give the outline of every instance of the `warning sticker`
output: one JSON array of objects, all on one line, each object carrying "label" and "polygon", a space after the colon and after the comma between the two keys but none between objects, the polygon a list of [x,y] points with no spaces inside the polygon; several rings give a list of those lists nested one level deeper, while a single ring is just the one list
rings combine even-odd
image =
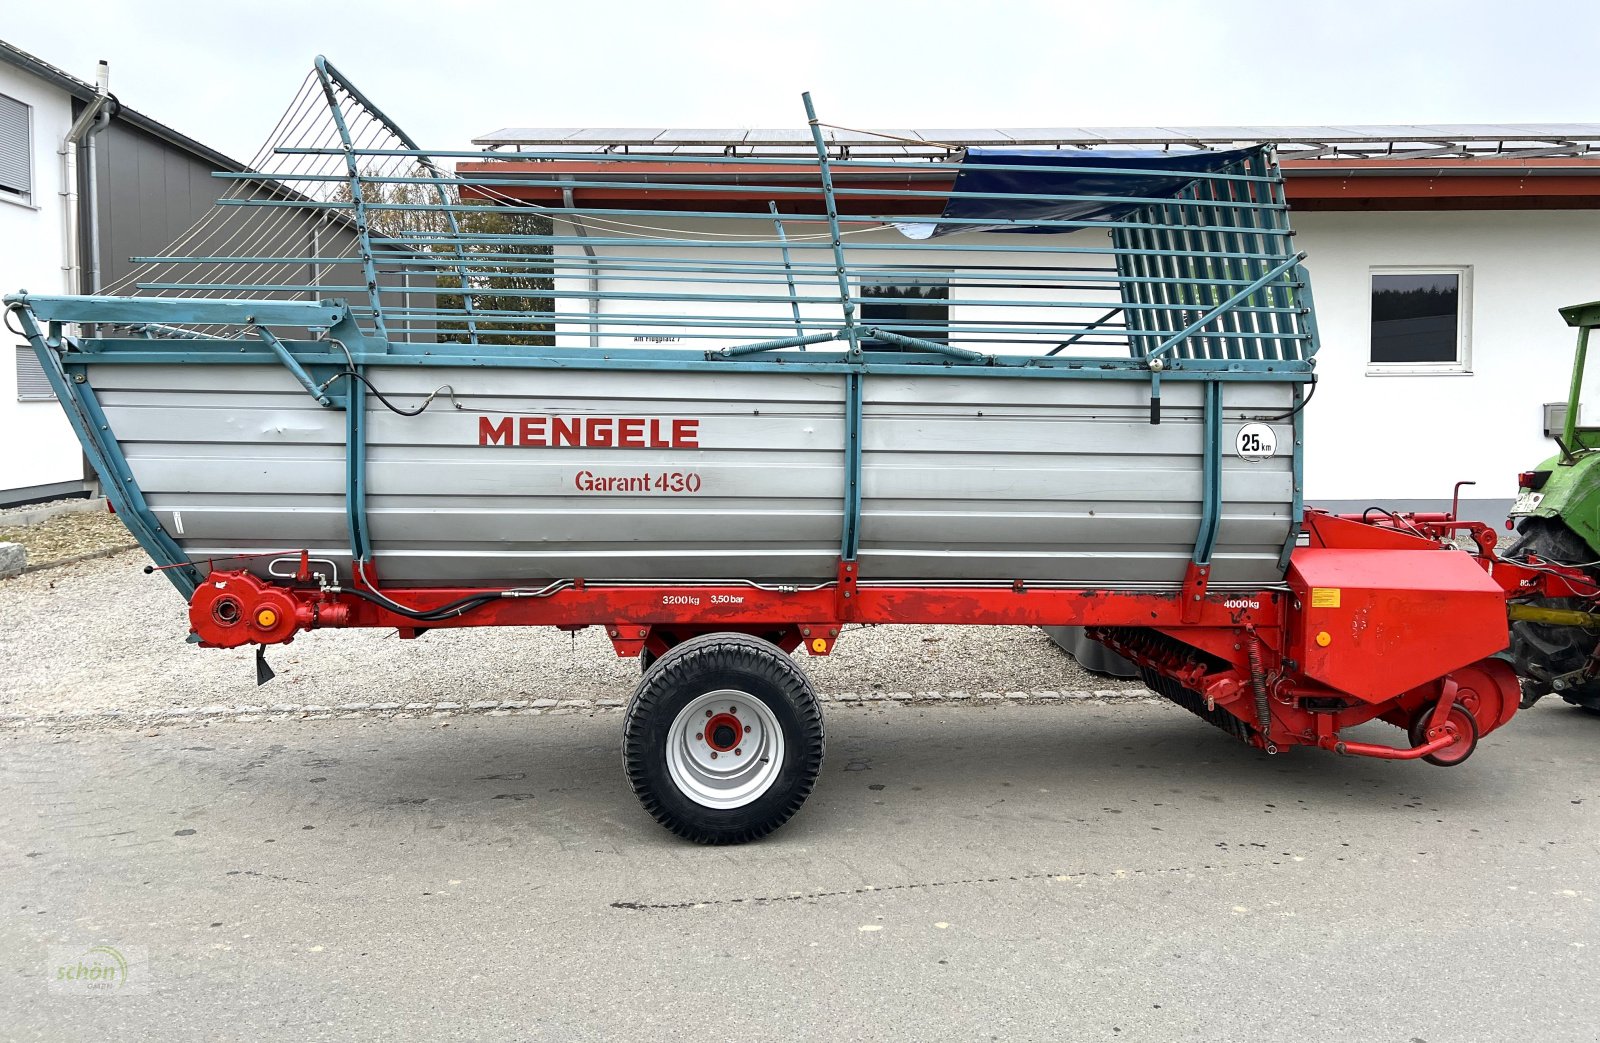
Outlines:
[{"label": "warning sticker", "polygon": [[1339,608],[1341,601],[1341,588],[1311,588],[1311,607],[1316,608]]}]

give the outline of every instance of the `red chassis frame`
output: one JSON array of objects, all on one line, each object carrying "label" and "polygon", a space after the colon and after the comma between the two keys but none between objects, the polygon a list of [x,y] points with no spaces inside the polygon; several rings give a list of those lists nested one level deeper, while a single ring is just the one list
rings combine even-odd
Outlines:
[{"label": "red chassis frame", "polygon": [[[1595,587],[1577,572],[1542,563],[1534,568],[1495,557],[1496,534],[1482,523],[1457,521],[1450,515],[1383,515],[1374,520],[1310,511],[1304,519],[1308,542],[1294,550],[1284,586],[1250,593],[1207,590],[1208,569],[1192,567],[1179,592],[1041,588],[1018,580],[1008,587],[894,586],[858,582],[855,562],[841,562],[836,583],[815,587],[587,584],[580,579],[541,591],[449,588],[347,589],[315,583],[304,552],[299,577],[279,584],[245,572],[214,569],[191,600],[190,621],[203,646],[287,643],[300,631],[324,627],[394,627],[404,638],[442,627],[503,626],[605,627],[619,656],[662,651],[696,634],[731,630],[761,636],[790,651],[800,646],[817,655],[830,653],[845,624],[1077,625],[1137,664],[1150,687],[1268,753],[1292,745],[1313,745],[1347,754],[1453,763],[1469,754],[1477,737],[1509,721],[1521,695],[1510,665],[1492,656],[1507,647],[1507,602],[1515,597],[1591,597]],[[1411,744],[1395,747],[1343,740],[1341,730],[1376,717],[1410,730]],[[421,622],[396,609],[426,614],[464,599],[475,604]],[[1471,535],[1477,550],[1469,555],[1444,546],[1459,531]]]}]

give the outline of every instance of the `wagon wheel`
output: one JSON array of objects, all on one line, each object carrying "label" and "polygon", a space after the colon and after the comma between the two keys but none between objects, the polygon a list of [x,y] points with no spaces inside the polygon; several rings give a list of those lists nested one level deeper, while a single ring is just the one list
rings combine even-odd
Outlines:
[{"label": "wagon wheel", "polygon": [[[1452,766],[1464,762],[1474,751],[1478,742],[1479,731],[1475,718],[1462,705],[1454,704],[1449,710],[1448,721],[1457,728],[1457,741],[1432,754],[1422,757],[1426,762],[1441,766]],[[1408,731],[1413,748],[1428,741],[1428,727],[1435,707],[1428,705],[1421,708],[1413,719]]]},{"label": "wagon wheel", "polygon": [[624,763],[631,785],[647,811],[672,832],[695,842],[711,844],[741,843],[767,835],[795,814],[807,798],[820,771],[824,749],[821,715],[810,683],[792,659],[770,643],[742,634],[722,633],[699,636],[672,648],[644,675],[629,705],[624,728]]}]

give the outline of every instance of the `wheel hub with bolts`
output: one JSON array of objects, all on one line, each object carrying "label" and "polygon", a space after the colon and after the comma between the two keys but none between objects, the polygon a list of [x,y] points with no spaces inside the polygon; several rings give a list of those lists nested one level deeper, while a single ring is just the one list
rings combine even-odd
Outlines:
[{"label": "wheel hub with bolts", "polygon": [[679,711],[668,731],[666,755],[668,773],[674,785],[688,798],[705,807],[726,809],[741,807],[758,799],[773,785],[783,764],[783,734],[774,715],[763,702],[740,690],[720,689],[694,698]]},{"label": "wheel hub with bolts", "polygon": [[711,710],[706,711],[710,718],[706,723],[703,732],[697,733],[696,739],[704,741],[711,749],[713,758],[719,753],[738,751],[741,756],[740,743],[747,731],[754,728],[741,722],[737,716],[738,706],[730,706],[729,711],[713,714]]}]

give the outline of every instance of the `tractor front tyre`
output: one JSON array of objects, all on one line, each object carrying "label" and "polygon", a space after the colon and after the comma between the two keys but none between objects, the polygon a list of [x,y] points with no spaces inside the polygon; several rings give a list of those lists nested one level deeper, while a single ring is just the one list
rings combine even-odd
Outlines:
[{"label": "tractor front tyre", "polygon": [[[1583,628],[1547,625],[1518,620],[1511,623],[1509,656],[1517,675],[1525,681],[1524,706],[1553,691],[1553,679],[1582,669],[1592,655],[1600,636]],[[1532,517],[1522,520],[1517,538],[1504,553],[1506,558],[1523,559],[1530,555],[1559,564],[1579,564],[1600,558],[1584,540],[1559,520]],[[1562,689],[1558,693],[1569,703],[1600,711],[1600,679]],[[1544,608],[1589,610],[1591,606],[1583,600],[1571,598],[1542,599],[1531,604]]]}]

